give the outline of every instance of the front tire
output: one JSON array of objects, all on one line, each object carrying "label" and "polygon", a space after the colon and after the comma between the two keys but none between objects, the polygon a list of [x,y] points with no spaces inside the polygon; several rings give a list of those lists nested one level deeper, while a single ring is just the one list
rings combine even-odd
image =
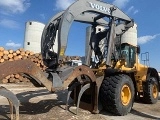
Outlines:
[{"label": "front tire", "polygon": [[100,97],[102,104],[104,108],[105,109],[109,112],[111,112],[116,115],[122,115],[120,116],[126,115],[130,112],[133,105],[134,99],[134,93],[135,95],[134,89],[134,85],[130,77],[126,75],[122,74],[117,74],[119,75],[110,76],[105,78],[102,83],[101,85],[100,92]]}]

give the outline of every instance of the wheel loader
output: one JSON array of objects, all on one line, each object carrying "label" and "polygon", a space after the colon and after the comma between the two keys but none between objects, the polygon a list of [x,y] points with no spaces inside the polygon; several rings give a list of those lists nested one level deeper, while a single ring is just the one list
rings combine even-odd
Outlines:
[{"label": "wheel loader", "polygon": [[[29,60],[24,60],[4,63],[1,67],[8,68],[9,70],[0,71],[1,77],[4,77],[9,74],[14,73],[22,73],[30,76],[39,84],[43,85],[50,91],[60,90],[63,86],[67,87],[68,91],[66,106],[67,110],[69,106],[69,99],[73,99],[73,100],[77,107],[77,114],[79,107],[86,109],[94,113],[100,113],[100,105],[102,105],[104,109],[116,115],[127,115],[131,110],[134,102],[136,99],[149,104],[153,104],[157,102],[159,92],[160,82],[157,70],[146,65],[140,64],[138,55],[140,54],[140,48],[137,44],[137,36],[135,33],[137,29],[136,25],[133,20],[117,7],[113,5],[97,0],[77,0],[64,11],[60,12],[53,16],[43,30],[41,42],[41,52],[44,64],[48,67],[45,72],[45,74],[41,71]],[[86,31],[86,43],[85,64],[78,66],[67,66],[59,67],[59,64],[65,54],[66,48],[67,48],[68,34],[71,26],[73,22],[79,22],[88,24]]]}]

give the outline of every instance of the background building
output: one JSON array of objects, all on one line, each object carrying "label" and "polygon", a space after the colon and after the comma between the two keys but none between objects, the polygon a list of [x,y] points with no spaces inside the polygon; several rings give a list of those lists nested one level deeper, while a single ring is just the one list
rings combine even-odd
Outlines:
[{"label": "background building", "polygon": [[45,26],[45,24],[39,22],[33,21],[28,21],[30,22],[26,22],[25,32],[24,45],[24,49],[26,50],[33,51],[35,53],[40,53],[41,51],[41,37],[43,30]]}]

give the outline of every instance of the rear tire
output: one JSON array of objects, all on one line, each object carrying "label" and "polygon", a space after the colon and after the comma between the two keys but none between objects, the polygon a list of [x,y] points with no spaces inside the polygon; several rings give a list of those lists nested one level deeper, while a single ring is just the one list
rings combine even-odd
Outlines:
[{"label": "rear tire", "polygon": [[150,77],[150,79],[145,83],[144,88],[144,95],[142,100],[146,103],[149,104],[155,104],[158,100],[159,88],[157,79],[154,77]]},{"label": "rear tire", "polygon": [[117,74],[119,75],[110,76],[105,78],[103,81],[101,85],[100,92],[100,99],[104,108],[105,109],[109,112],[110,112],[116,115],[122,115],[120,116],[126,115],[131,111],[133,104],[134,100],[134,96],[135,92],[134,89],[134,85],[130,77],[126,75],[122,74]]}]

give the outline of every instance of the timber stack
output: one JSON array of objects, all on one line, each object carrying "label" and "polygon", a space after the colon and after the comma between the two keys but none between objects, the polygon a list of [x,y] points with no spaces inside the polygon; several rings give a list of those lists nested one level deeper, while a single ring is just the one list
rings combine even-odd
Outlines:
[{"label": "timber stack", "polygon": [[[18,49],[14,51],[15,50],[6,50],[2,47],[0,47],[0,64],[5,62],[8,61],[13,61],[18,60],[29,59],[33,62],[43,71],[47,68],[43,63],[41,54],[39,53],[35,53],[31,51],[27,50],[26,51],[22,48]],[[5,83],[14,83],[23,82],[27,82],[30,80],[28,79],[24,76],[19,74],[13,74],[11,75],[10,75],[5,78],[1,81],[0,82]]]},{"label": "timber stack", "polygon": [[[20,60],[29,59],[33,62],[43,71],[47,68],[43,63],[42,57],[41,53],[35,53],[31,51],[27,50],[25,50],[22,48],[18,49],[14,51],[15,50],[6,50],[2,47],[0,47],[0,64],[7,61],[11,61]],[[25,82],[29,82],[30,80],[25,76],[18,74],[13,74],[8,76],[2,80],[0,80],[0,83],[12,83]],[[65,64],[69,61],[74,60],[80,60],[80,57],[78,56],[64,56],[62,60],[60,61],[59,62],[59,66],[61,67],[68,64]]]}]

